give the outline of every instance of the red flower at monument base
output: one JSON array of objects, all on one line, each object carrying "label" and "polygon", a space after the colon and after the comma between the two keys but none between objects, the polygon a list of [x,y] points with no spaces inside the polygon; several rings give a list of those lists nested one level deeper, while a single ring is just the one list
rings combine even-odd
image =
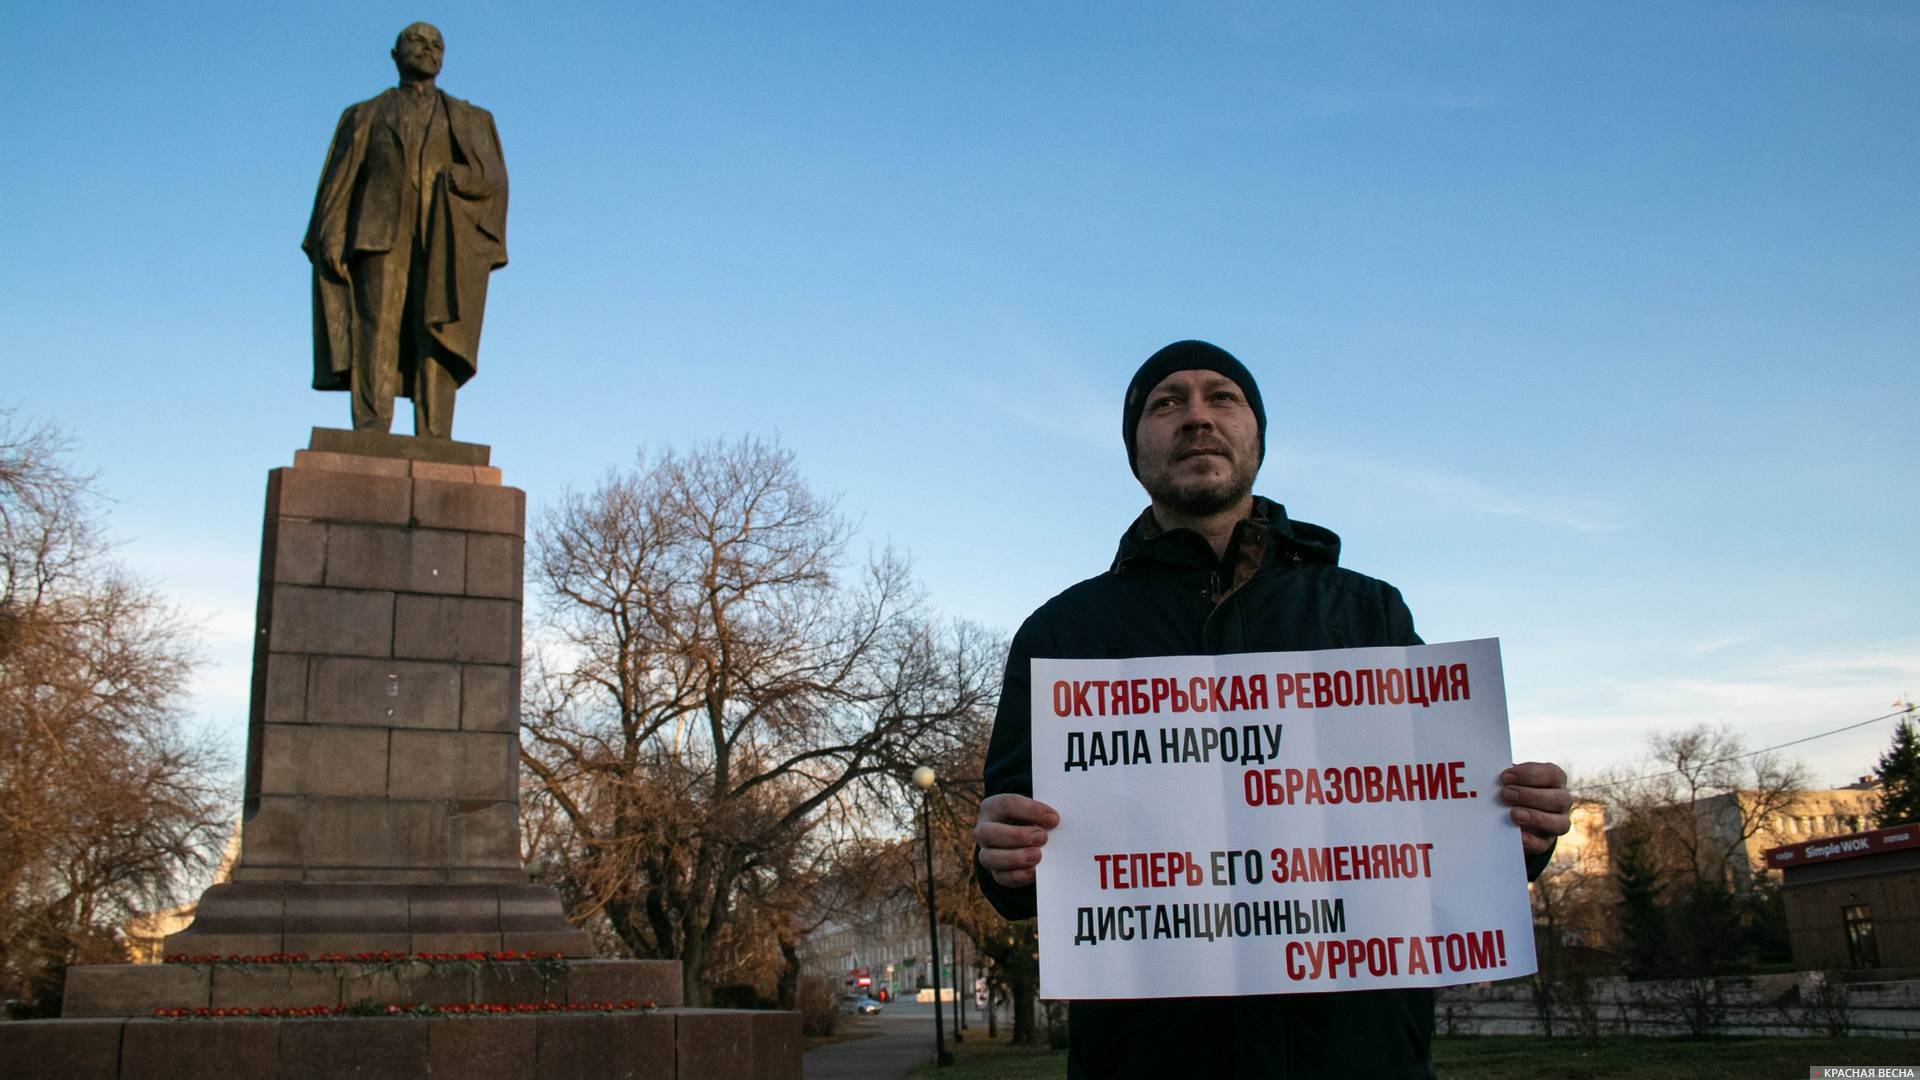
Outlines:
[{"label": "red flower at monument base", "polygon": [[[565,954],[557,951],[506,950],[451,953],[418,952],[414,953],[383,950],[378,952],[346,953],[322,953],[316,958],[319,963],[396,963],[414,960],[432,962],[500,962],[565,960]],[[229,954],[181,954],[166,955],[162,961],[169,964],[304,964],[312,962],[307,953]]]},{"label": "red flower at monument base", "polygon": [[[656,1009],[656,1002],[626,999],[619,1001],[568,1003],[491,1003],[469,1002],[432,1005],[410,1004],[389,1004],[383,1009],[386,1015],[429,1018],[443,1016],[477,1016],[561,1012],[617,1012]],[[307,1007],[205,1007],[157,1008],[152,1015],[164,1019],[247,1018],[298,1019],[369,1015],[365,1007],[316,1005]]]},{"label": "red flower at monument base", "polygon": [[[397,953],[391,949],[381,949],[376,953],[321,953],[317,959],[320,963],[402,963],[406,961],[462,961],[466,963],[508,963],[512,961],[564,961],[567,953],[543,953],[529,949],[501,949],[468,953]],[[162,960],[173,965],[300,965],[311,962],[305,953],[174,953]]]},{"label": "red flower at monument base", "polygon": [[241,963],[252,964],[281,964],[304,963],[309,960],[306,953],[271,953],[267,954],[230,954],[226,955],[210,954],[173,954],[163,958],[165,963],[184,964]]}]

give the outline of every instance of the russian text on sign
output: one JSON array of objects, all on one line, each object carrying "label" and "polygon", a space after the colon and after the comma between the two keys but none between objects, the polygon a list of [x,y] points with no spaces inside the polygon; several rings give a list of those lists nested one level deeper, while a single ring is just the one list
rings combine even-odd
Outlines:
[{"label": "russian text on sign", "polygon": [[1034,796],[1062,813],[1038,870],[1043,994],[1070,998],[1128,998],[1425,987],[1527,974],[1535,967],[1519,839],[1498,798],[1499,773],[1511,762],[1497,642],[1484,641],[1406,648],[1104,660],[1035,660],[1031,671],[1034,761]]}]

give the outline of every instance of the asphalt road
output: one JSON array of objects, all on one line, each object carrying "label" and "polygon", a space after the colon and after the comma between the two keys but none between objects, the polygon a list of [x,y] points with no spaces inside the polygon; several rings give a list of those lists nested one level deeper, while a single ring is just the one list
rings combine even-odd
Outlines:
[{"label": "asphalt road", "polygon": [[[932,1005],[907,1002],[889,1003],[879,1016],[846,1018],[849,1031],[872,1031],[872,1037],[841,1041],[806,1052],[803,1056],[803,1080],[902,1080],[914,1066],[933,1061],[934,1022]],[[984,1020],[969,1003],[969,1035],[976,1031],[984,1038]],[[951,1005],[947,1005],[947,1037],[951,1040]]]}]

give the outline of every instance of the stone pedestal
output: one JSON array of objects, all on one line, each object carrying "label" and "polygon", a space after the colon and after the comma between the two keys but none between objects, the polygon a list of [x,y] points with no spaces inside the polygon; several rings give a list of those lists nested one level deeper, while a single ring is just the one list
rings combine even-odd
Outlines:
[{"label": "stone pedestal", "polygon": [[204,1019],[174,1020],[137,1017],[27,1021],[0,1024],[0,1074],[14,1080],[318,1080],[349,1076],[379,1080],[416,1080],[426,1076],[484,1080],[802,1080],[802,1043],[798,1013],[665,1009],[624,1014],[557,1012],[473,1018]]},{"label": "stone pedestal", "polygon": [[[316,428],[310,448],[269,475],[261,564],[241,848],[228,882],[206,890],[190,927],[165,939],[165,954],[220,957],[301,954],[536,952],[591,957],[590,937],[567,922],[556,892],[527,882],[518,854],[518,756],[524,493],[504,486],[483,445]],[[678,961],[576,960],[561,965],[523,961],[106,965],[70,969],[63,1018],[0,1024],[0,1074],[9,1077],[219,1077],[225,1080],[337,1076],[515,1078],[640,1077],[799,1080],[801,1044],[798,1013],[682,1009]],[[463,1017],[159,1019],[155,1009],[331,1009],[354,1005],[592,1005],[630,1000],[648,1008]]]},{"label": "stone pedestal", "polygon": [[[576,960],[557,969],[526,962],[261,965],[160,964],[77,967],[70,971],[63,1019],[0,1023],[0,1076],[52,1080],[152,1080],[163,1077],[251,1080],[346,1076],[414,1078],[447,1075],[469,1080],[582,1080],[599,1077],[656,1080],[801,1080],[802,1038],[798,1013],[682,1008],[680,964],[676,961]],[[541,1011],[465,1017],[155,1018],[153,1009],[305,1009],[317,1006],[490,1004],[589,1007],[630,1000],[646,1007],[622,1011]]]},{"label": "stone pedestal", "polygon": [[518,712],[525,496],[486,464],[486,446],[316,428],[312,449],[296,452],[294,466],[269,473],[261,562],[241,850],[229,883],[207,890],[193,925],[165,940],[165,953],[220,954],[538,950],[590,956],[588,936],[567,924],[556,893],[527,883],[518,850]]},{"label": "stone pedestal", "polygon": [[446,962],[268,964],[236,966],[185,963],[81,966],[70,970],[62,1015],[68,1019],[151,1015],[156,1009],[297,1008],[350,1006],[362,1002],[384,1005],[512,1004],[550,1002],[576,1005],[631,1000],[664,1009],[682,1006],[680,963],[661,960],[576,960],[556,969],[525,961],[476,963]]}]

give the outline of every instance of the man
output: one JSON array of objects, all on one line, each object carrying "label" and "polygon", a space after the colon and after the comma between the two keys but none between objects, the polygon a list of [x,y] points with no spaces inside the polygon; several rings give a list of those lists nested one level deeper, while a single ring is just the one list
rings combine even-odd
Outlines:
[{"label": "man", "polygon": [[[1034,871],[1059,812],[1032,799],[1028,666],[1034,657],[1067,659],[1212,654],[1420,644],[1410,613],[1394,587],[1336,566],[1339,538],[1324,528],[1288,519],[1282,506],[1251,494],[1263,453],[1267,417],[1256,381],[1237,359],[1210,343],[1183,340],[1158,351],[1135,374],[1124,399],[1122,432],[1131,466],[1150,498],[1150,506],[1126,531],[1110,571],[1069,588],[1033,613],[1013,640],[986,766],[986,792],[975,831],[980,887],[1001,914],[1014,920],[1035,915]],[[1071,1003],[1069,1077],[1429,1077],[1434,997],[1427,990],[1378,990],[1329,994]],[[1507,768],[1499,779],[1532,874],[1537,874],[1569,824],[1565,775],[1556,765],[1529,762]]]},{"label": "man", "polygon": [[439,30],[423,22],[403,29],[391,53],[399,74],[399,86],[344,110],[330,147],[303,247],[312,263],[314,288],[315,390],[350,390],[354,430],[389,431],[396,393],[414,400],[415,434],[450,438],[456,389],[474,374],[490,270],[505,266],[506,173],[492,114],[437,89],[445,49]]}]

